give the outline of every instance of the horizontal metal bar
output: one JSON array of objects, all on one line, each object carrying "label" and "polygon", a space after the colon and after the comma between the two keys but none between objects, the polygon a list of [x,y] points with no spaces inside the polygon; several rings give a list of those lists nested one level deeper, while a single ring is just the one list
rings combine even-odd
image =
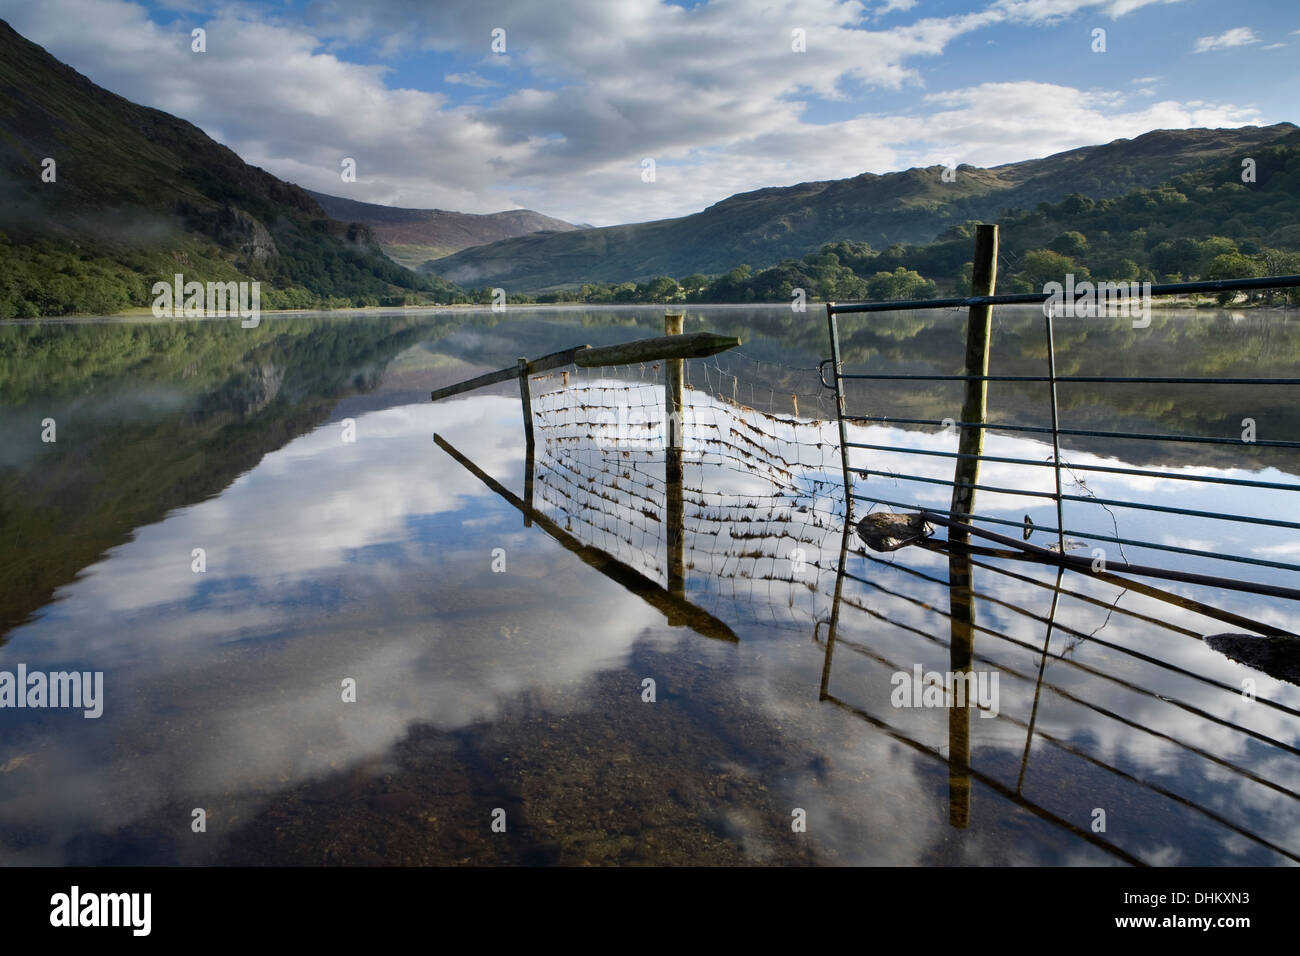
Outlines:
[{"label": "horizontal metal bar", "polygon": [[[1042,685],[1064,698],[1115,721],[1167,742],[1264,786],[1293,797],[1298,795],[1292,790],[1193,744],[1188,743],[1094,702],[1057,684],[1040,678]],[[1142,696],[1157,699],[1226,727],[1283,748],[1288,745],[1181,701],[1161,696],[1154,691],[1059,654],[1047,652],[998,630],[975,624],[974,629],[1014,646],[1043,654],[1060,663],[1130,690]],[[945,617],[952,616],[927,603],[847,572],[844,576]],[[893,619],[879,612],[850,602],[849,605],[916,635],[929,643],[944,646],[943,642],[926,631]],[[984,653],[975,653],[974,658],[1029,683],[1036,683],[1036,679]],[[836,638],[861,653],[880,659],[880,655],[848,639]],[[910,571],[906,566],[869,558],[887,568]],[[1006,715],[1008,719],[1025,726],[1024,722]],[[1049,737],[1040,731],[1039,736]]]},{"label": "horizontal metal bar", "polygon": [[[1138,565],[1107,559],[1106,571],[1139,575],[1265,595],[1300,601],[1300,589],[1290,588],[1258,582],[1222,578],[1218,576]],[[962,522],[957,522],[930,511],[921,511],[924,520],[944,525],[950,529],[954,527],[1004,545],[1037,554],[1076,570],[1091,571],[1092,559],[1060,553]]]},{"label": "horizontal metal bar", "polygon": [[[971,595],[1044,624],[1051,624],[1059,632],[1074,636],[1162,669],[1236,695],[1240,694],[1241,687],[1196,672],[1135,649],[1083,631],[976,588],[972,584],[966,591]],[[887,561],[864,553],[862,556],[873,562],[947,588],[953,587],[950,581],[897,562]],[[1255,701],[1295,717],[1300,717],[1300,711],[1280,702],[1257,696]],[[1037,584],[1041,582],[991,566],[984,566],[996,573],[1003,573]],[[1062,593],[1080,595],[1063,588]],[[1132,613],[1118,607],[1112,607],[1116,611]],[[1170,625],[1159,622],[1164,628]],[[1198,635],[1197,640],[1204,640]]]},{"label": "horizontal metal bar", "polygon": [[[435,401],[458,394],[506,381],[519,380],[520,368],[516,365],[508,368],[484,374],[457,384],[434,390],[431,394],[431,401]],[[527,375],[573,364],[576,355],[589,347],[584,345],[558,351],[529,362],[527,368]]]},{"label": "horizontal metal bar", "polygon": [[[954,483],[952,479],[927,477],[901,472],[896,473],[856,467],[850,467],[849,471],[868,476],[875,475],[887,478],[936,484],[952,487]],[[1045,498],[1054,500],[1056,495],[1052,492],[1046,492],[1011,489],[977,483],[969,486],[975,490],[1008,495]]]},{"label": "horizontal metal bar", "polygon": [[[1000,780],[973,767],[966,767],[963,772],[1032,815],[1064,829],[1086,842],[1133,866],[1143,866],[1147,865],[1142,859],[1074,823],[1032,802]],[[846,711],[857,716],[894,739],[924,755],[931,756],[951,768],[952,760],[943,756],[939,748],[921,742],[909,737],[898,728],[871,714],[864,709],[850,704],[830,694],[826,694],[824,699]]]},{"label": "horizontal metal bar", "polygon": [[839,375],[844,380],[964,381],[1009,382],[1040,382],[1110,384],[1205,384],[1228,385],[1300,385],[1300,378],[1229,378],[1161,377],[1071,376],[1057,376],[1054,380],[1051,376],[1015,375],[941,375],[898,373],[852,373]]},{"label": "horizontal metal bar", "polygon": [[[1145,780],[1116,767],[1072,744],[1034,727],[1031,723],[1002,712],[1001,717],[1014,725],[1024,728],[1058,748],[1118,777],[1143,787],[1180,805],[1194,810],[1220,825],[1281,855],[1300,861],[1300,856],[1251,831],[1220,814],[1158,784]],[[842,644],[859,654],[880,662],[896,672],[899,668],[896,663],[848,638],[836,637],[836,644]],[[1043,681],[1043,686],[1098,713],[1114,718],[1119,716],[1103,708],[1097,707],[1049,682]],[[978,654],[974,659],[991,665],[1028,683],[1035,683],[1031,676],[994,660],[986,655]],[[869,614],[902,629],[915,633],[932,643],[941,643],[920,630],[868,609]],[[1227,761],[1210,757],[1213,761],[1236,771],[1249,779],[1252,775]],[[1141,730],[1148,730],[1133,721],[1121,718],[1122,722]],[[1179,744],[1192,752],[1198,751],[1186,744]]]},{"label": "horizontal metal bar", "polygon": [[[1061,435],[1156,441],[1174,441],[1234,446],[1247,444],[1258,447],[1300,448],[1300,441],[1282,441],[1260,440],[1245,443],[1239,439],[1215,438],[1196,436],[1116,432],[1086,429],[1073,429],[1063,428],[1056,431]],[[1032,426],[971,422],[957,422],[929,419],[891,418],[887,416],[846,415],[845,419],[883,424],[912,424],[1044,434],[1051,434],[1053,430],[1047,426]]]},{"label": "horizontal metal bar", "polygon": [[[1083,503],[1165,513],[1295,529],[1300,529],[1300,523],[1283,520],[1178,508],[1145,503],[1070,494],[1062,494],[1062,500]],[[935,478],[900,472],[889,472],[851,466],[849,471],[867,476],[876,475],[887,478],[943,485],[950,487],[954,485],[953,479]],[[976,483],[970,487],[976,490],[999,494],[1043,498],[1055,500],[1055,492],[1014,489]]]},{"label": "horizontal metal bar", "polygon": [[[1057,653],[1049,653],[1022,640],[984,625],[972,624],[972,629],[1045,656],[1143,695],[1161,700],[1187,712],[1260,741],[1281,750],[1300,755],[1300,748],[1248,727],[1235,723],[1188,702],[1165,696],[1101,669]],[[919,599],[858,576],[848,571],[843,571],[845,577],[901,599],[945,618],[952,619],[952,614]],[[1244,769],[1221,759],[1216,761],[1288,795],[1295,796],[1294,792],[1282,785],[1264,781]],[[1077,701],[1100,712],[1100,708],[1080,697]],[[1197,748],[1179,741],[1179,745],[1196,753]],[[927,640],[938,643],[937,639],[920,631]],[[1163,736],[1154,731],[1150,732],[1157,736]],[[901,625],[911,630],[916,630],[906,625]]]},{"label": "horizontal metal bar", "polygon": [[[962,308],[987,305],[1038,304],[1053,298],[1054,293],[1032,292],[996,295],[923,300],[900,300],[846,304],[826,303],[830,315],[943,308]],[[1141,296],[1160,297],[1212,292],[1250,291],[1300,287],[1300,275],[1292,275],[1245,279],[1210,280],[1182,283],[1152,284],[1149,288],[1138,290]],[[1121,290],[1124,294],[1112,295],[1112,290],[1107,289],[1103,298],[1107,301],[1126,300],[1132,297],[1126,288]],[[1093,283],[1095,293],[1097,283]]]},{"label": "horizontal metal bar", "polygon": [[[1131,578],[1120,577],[1106,573],[1093,576],[1124,590],[1129,590],[1155,600],[1162,601],[1247,631],[1255,631],[1263,635],[1289,636],[1300,639],[1299,634],[1212,606]],[[1061,593],[1111,611],[1127,615],[1201,641],[1205,638],[1203,631],[1185,628],[1061,586]],[[1006,549],[999,550],[966,543],[957,545],[960,549],[974,555],[1009,559],[1014,557],[1030,562],[1047,563],[1040,557]],[[1053,585],[1039,579],[1000,567],[972,560],[972,565],[1032,584],[1046,590],[1053,590]],[[918,543],[930,550],[941,551],[939,547],[928,540]]]},{"label": "horizontal metal bar", "polygon": [[1068,494],[1062,494],[1062,500],[1107,506],[1174,514],[1179,515],[1294,529],[1300,529],[1300,523],[1277,519],[1185,509],[1139,502],[1131,502],[1119,500]]},{"label": "horizontal metal bar", "polygon": [[[1300,492],[1300,484],[1269,482],[1247,479],[1239,479],[1138,469],[1115,466],[1092,465],[1063,462],[1061,467],[1070,471],[1084,471],[1110,473],[1176,480],[1196,481],[1209,483],[1278,490]],[[984,455],[974,455],[956,452],[864,443],[849,442],[847,447],[950,458],[979,458],[981,461],[1043,467],[1056,467],[1051,460],[1036,460]]]},{"label": "horizontal metal bar", "polygon": [[[1088,538],[1128,546],[1188,555],[1198,557],[1273,568],[1300,573],[1300,565],[1243,556],[1218,553],[1123,538],[1103,533],[1070,529],[1059,529],[1053,526],[1035,525],[1036,530],[1049,534],[1062,534],[1084,539]],[[983,515],[970,515],[937,508],[924,509],[916,503],[875,498],[854,492],[851,497],[857,500],[916,511],[926,510],[1019,529],[1023,529],[1023,521],[1016,521]]]}]

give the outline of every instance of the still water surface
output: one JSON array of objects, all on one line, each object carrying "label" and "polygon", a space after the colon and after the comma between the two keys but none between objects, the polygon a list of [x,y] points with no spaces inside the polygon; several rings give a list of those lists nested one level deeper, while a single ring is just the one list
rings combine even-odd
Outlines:
[{"label": "still water surface", "polygon": [[[996,705],[968,713],[968,738],[946,707],[894,707],[896,675],[950,669],[952,632],[948,557],[921,547],[876,554],[851,537],[841,566],[843,491],[832,401],[814,370],[827,351],[824,318],[814,309],[691,309],[688,327],[738,333],[740,352],[690,364],[692,412],[680,508],[684,579],[676,583],[663,456],[638,423],[654,418],[662,369],[590,370],[533,382],[538,431],[530,513],[519,511],[527,466],[513,385],[431,405],[427,391],[526,355],[659,333],[659,308],[269,317],[254,331],[229,323],[7,325],[0,327],[0,669],[104,671],[104,712],[0,709],[0,861],[8,864],[375,863],[420,864],[1294,864],[1300,855],[1300,687],[1228,658],[1200,638],[1234,630],[1215,611],[1300,633],[1300,604],[1162,580],[1143,582],[1207,606],[1197,610],[1082,574],[1066,573],[1053,615],[1054,568],[991,556],[974,558],[974,669],[998,676]],[[1061,374],[1295,377],[1300,326],[1285,314],[1159,313],[1146,331],[1085,319],[1056,328]],[[1063,425],[1237,438],[1250,417],[1260,438],[1297,439],[1295,386],[1062,386]],[[1066,527],[1205,554],[1099,543],[1118,559],[1300,587],[1294,530],[1076,503],[1066,510]],[[849,370],[960,372],[962,316],[884,315],[840,330]],[[1294,449],[1067,440],[1066,460],[1300,483]],[[1097,497],[1300,521],[1295,493],[1078,472],[1067,481]],[[944,508],[949,489],[899,476],[952,477],[949,459],[863,451],[857,493]],[[907,419],[958,417],[961,393],[946,383],[855,383],[850,410]],[[1042,374],[1042,316],[1008,311],[996,319],[994,373]],[[1041,385],[991,385],[991,419],[1041,425],[1048,414]],[[863,423],[849,437],[867,444],[948,450],[956,439],[939,429]],[[980,511],[1051,527],[1054,503],[988,493]],[[1051,490],[1052,470],[987,464],[981,480],[1006,489]],[[1050,442],[997,434],[988,454],[1045,461]],[[56,421],[57,442],[41,441],[44,419]]]}]

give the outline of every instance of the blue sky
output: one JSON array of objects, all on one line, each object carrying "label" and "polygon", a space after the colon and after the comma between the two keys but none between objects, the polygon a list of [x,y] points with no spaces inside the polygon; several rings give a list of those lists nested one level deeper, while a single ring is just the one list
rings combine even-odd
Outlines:
[{"label": "blue sky", "polygon": [[[321,0],[288,3],[130,2],[126,0],[0,0],[0,18],[114,93],[188,119],[256,165],[304,186],[365,201],[486,212],[522,206],[576,222],[608,224],[685,215],[742,190],[949,162],[995,165],[1163,128],[1242,126],[1297,120],[1294,92],[1300,88],[1300,1],[1280,0],[713,0],[688,4],[655,0],[582,0],[442,2]],[[356,182],[342,181],[342,159],[356,159]],[[191,30],[206,30],[206,51],[191,50]],[[1094,52],[1094,30],[1104,30],[1105,52]],[[646,158],[655,160],[654,182],[642,176]],[[497,29],[504,30],[504,53],[491,47]],[[803,30],[804,51],[795,50],[795,30]]]}]

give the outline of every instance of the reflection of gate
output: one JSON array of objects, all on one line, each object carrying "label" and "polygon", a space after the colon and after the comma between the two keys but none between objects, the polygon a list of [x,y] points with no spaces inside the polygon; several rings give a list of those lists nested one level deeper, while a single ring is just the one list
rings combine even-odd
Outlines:
[{"label": "reflection of gate", "polygon": [[[1279,584],[1158,567],[1172,553],[1203,562],[1253,566],[1300,574],[1300,564],[1267,554],[1234,553],[1121,534],[1117,513],[1134,512],[1300,531],[1300,483],[1134,467],[1097,460],[1062,461],[1061,438],[1078,437],[1161,447],[1166,443],[1263,448],[1300,449],[1300,441],[1063,427],[1058,418],[1057,387],[1092,385],[1297,387],[1300,378],[1133,377],[1057,375],[1053,330],[1054,312],[1062,293],[993,294],[996,226],[982,226],[976,241],[976,263],[985,263],[982,286],[978,267],[972,297],[827,305],[831,358],[823,363],[823,384],[836,392],[845,495],[855,512],[880,507],[924,513],[930,522],[948,527],[950,537],[974,536],[1076,569],[1120,571],[1300,600],[1299,578]],[[965,372],[959,375],[844,371],[841,355],[841,315],[963,307],[970,309]],[[1044,304],[1047,362],[1043,375],[989,375],[989,333],[992,308],[999,304]],[[867,414],[852,407],[852,385],[865,381],[963,382],[966,396],[959,417],[940,419]],[[1257,491],[1254,513],[1228,512],[1094,493],[1078,473],[1149,485],[1169,498],[1174,488],[1210,485],[1230,491]],[[1105,302],[1136,313],[1136,300],[1191,294],[1300,287],[1300,275],[1268,278],[1152,285],[1140,290],[1125,282],[1107,291]],[[988,384],[1001,382],[1042,383],[1047,390],[1046,424],[1036,425],[988,421],[985,411]],[[1017,448],[1032,448],[1035,440],[1044,442],[1044,457],[985,453],[986,434],[1019,438]],[[1014,466],[1013,484],[980,482],[981,465]],[[978,493],[1002,501],[1005,507],[981,511],[974,506]],[[1096,288],[1070,282],[1065,288],[1083,302]],[[1152,553],[1144,565],[1127,561],[1124,548]],[[1050,548],[1028,543],[1035,532],[1054,538]],[[1090,314],[1068,297],[1063,303],[1066,314]],[[932,500],[937,489],[952,495],[947,507]],[[1095,527],[1097,517],[1112,519],[1110,529]],[[944,460],[953,464],[951,476],[937,470]],[[1068,553],[1082,546],[1092,549],[1088,557]],[[1170,536],[1190,537],[1174,524]],[[1063,488],[1063,472],[1076,488]],[[993,513],[1013,509],[1024,517]],[[1090,514],[1094,527],[1079,521]]]},{"label": "reflection of gate", "polygon": [[[1057,387],[1127,385],[1296,387],[1300,378],[1214,378],[1057,375],[1053,330],[1055,302],[1045,308],[1046,375],[989,375],[991,311],[995,305],[1048,303],[1050,293],[995,295],[996,227],[982,226],[976,238],[975,285],[969,298],[827,305],[830,358],[822,363],[822,384],[835,393],[847,519],[844,526],[829,619],[813,633],[824,654],[819,699],[858,717],[892,739],[946,765],[950,825],[968,827],[976,784],[1125,863],[1149,863],[1150,850],[1068,811],[1025,786],[1035,750],[1088,776],[1099,793],[1140,787],[1144,799],[1244,840],[1263,862],[1300,861],[1293,833],[1252,817],[1231,795],[1258,791],[1262,804],[1282,813],[1300,799],[1293,776],[1270,769],[1300,754],[1284,724],[1300,716],[1292,698],[1271,699],[1178,660],[1159,648],[1196,641],[1280,680],[1300,683],[1299,636],[1266,619],[1286,621],[1300,595],[1290,544],[1270,553],[1215,550],[1150,534],[1123,534],[1120,523],[1141,525],[1141,515],[1181,523],[1207,522],[1290,534],[1300,527],[1300,483],[1194,471],[1146,468],[1086,455],[1062,457],[1062,437],[1124,442],[1233,446],[1241,439],[1067,427],[1058,418]],[[842,315],[953,308],[970,309],[964,374],[884,373],[843,367]],[[1050,699],[1116,728],[1138,747],[1167,748],[1172,763],[1199,763],[1221,788],[1213,800],[1185,792],[1159,774],[1135,772],[1106,747],[1058,732],[1039,711]],[[962,412],[949,419],[869,414],[853,391],[868,382],[963,383]],[[1098,484],[1249,491],[1259,508],[1232,513],[1091,490],[1077,475],[1099,475]],[[927,668],[946,672],[953,685],[942,688],[947,727],[938,731],[914,711],[883,703],[892,681]],[[986,398],[989,382],[1040,382],[1048,395],[1042,425],[988,421]],[[1003,760],[973,760],[973,711],[1000,729],[983,737],[1024,735],[1018,767]],[[1300,276],[1150,286],[1144,296],[1299,287]],[[1006,692],[992,711],[952,692],[982,673],[1001,676]],[[1140,579],[1169,580],[1206,587],[1236,609],[1215,606]],[[1062,599],[1107,615],[1096,631],[1079,630],[1077,614],[1056,619]],[[1236,577],[1164,567],[1175,553],[1192,562],[1228,562]],[[1242,633],[1206,635],[1194,625],[1198,614]],[[1284,599],[1268,608],[1245,602],[1233,591]],[[1090,510],[1113,518],[1110,531],[1079,520]],[[1255,446],[1300,450],[1300,441],[1259,439]],[[1149,565],[1129,562],[1125,547],[1152,555]],[[1078,537],[1092,550],[1088,557],[1070,555]],[[1029,543],[1035,532],[1050,535],[1050,548]],[[909,561],[871,551],[911,550]],[[1243,581],[1249,567],[1273,578]],[[1066,581],[1067,569],[1089,576]],[[1033,597],[1051,605],[1036,613]]]}]

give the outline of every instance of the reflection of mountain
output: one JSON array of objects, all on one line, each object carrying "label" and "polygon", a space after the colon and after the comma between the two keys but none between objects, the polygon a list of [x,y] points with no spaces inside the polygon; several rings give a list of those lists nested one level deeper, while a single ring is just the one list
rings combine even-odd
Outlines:
[{"label": "reflection of mountain", "polygon": [[[1147,329],[1133,329],[1128,319],[1056,319],[1055,334],[1058,375],[1130,377],[1296,378],[1300,361],[1300,325],[1276,313],[1156,310]],[[1102,385],[1062,384],[1058,388],[1062,427],[1241,438],[1243,417],[1255,419],[1257,439],[1295,440],[1300,434],[1300,386],[1172,385],[1112,383]],[[710,328],[743,337],[743,354],[768,364],[757,364],[724,354],[709,362],[752,382],[761,396],[798,394],[802,408],[817,399],[816,375],[807,371],[828,354],[824,312],[815,309],[801,315],[775,308],[701,310]],[[962,374],[966,314],[963,310],[840,316],[840,338],[846,373]],[[1242,443],[1229,447],[1167,443],[1163,445],[1072,436],[1066,439],[1064,448],[1121,456],[1131,463],[1254,468],[1272,466],[1300,474],[1296,453]],[[901,418],[956,419],[961,407],[960,383],[879,381],[849,383],[850,412]],[[1044,376],[1047,372],[1044,320],[1037,308],[1003,308],[996,310],[990,374]],[[1040,426],[1051,424],[1046,385],[1039,383],[990,383],[989,421]]]},{"label": "reflection of mountain", "polygon": [[[268,453],[324,421],[340,398],[372,387],[390,359],[416,341],[441,334],[460,320],[442,315],[434,318],[360,321],[298,318],[268,321],[249,331],[232,322],[7,326],[0,329],[0,366],[15,373],[0,384],[6,407],[0,426],[6,447],[0,466],[0,628],[7,631],[48,600],[56,587],[69,580],[106,549],[122,542],[133,529],[152,523],[171,510],[214,496]],[[56,421],[55,443],[41,442],[41,422],[48,417]]]},{"label": "reflection of mountain", "polygon": [[[1056,319],[1055,328],[1058,375],[1265,378],[1295,378],[1300,361],[1300,326],[1277,313],[1156,309],[1148,329],[1132,329],[1129,320]],[[1058,386],[1063,427],[1240,438],[1243,418],[1255,418],[1257,437],[1293,440],[1300,435],[1300,388],[1291,386],[1115,384]],[[825,316],[820,308],[793,314],[787,306],[690,308],[686,331],[710,329],[742,338],[742,349],[689,364],[689,382],[703,384],[708,375],[736,376],[742,401],[764,411],[789,413],[792,393],[805,413],[830,414],[829,392],[818,384],[816,366],[829,352]],[[597,345],[660,334],[663,321],[658,307],[627,310],[591,307],[550,311],[514,308],[503,316],[484,316],[448,340],[447,351],[497,368],[512,364],[519,355],[533,356],[579,342]],[[840,317],[842,350],[846,372],[961,374],[964,357],[965,311],[938,311]],[[1207,465],[1255,469],[1272,466],[1300,474],[1294,453],[1244,444],[1228,447],[1167,443],[1163,445],[1070,436],[1065,449],[1117,455],[1139,465]],[[849,398],[852,412],[907,418],[956,418],[962,398],[957,383],[853,382]],[[991,374],[1046,375],[1046,346],[1042,314],[1036,308],[996,309]],[[1050,425],[1046,385],[1031,383],[991,383],[990,418],[1013,424]]]}]

